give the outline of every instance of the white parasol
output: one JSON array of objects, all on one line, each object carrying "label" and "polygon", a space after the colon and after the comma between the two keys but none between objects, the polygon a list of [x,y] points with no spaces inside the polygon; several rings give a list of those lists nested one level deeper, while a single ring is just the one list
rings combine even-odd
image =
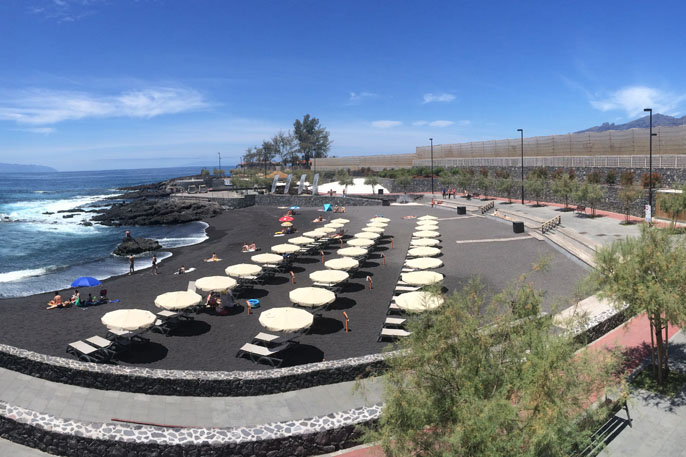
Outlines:
[{"label": "white parasol", "polygon": [[340,229],[344,227],[344,224],[336,223],[329,223],[325,225],[322,227],[327,228],[332,228],[336,230]]},{"label": "white parasol", "polygon": [[414,292],[410,292],[398,295],[395,299],[395,301],[398,307],[405,311],[412,312],[422,312],[435,309],[439,307],[444,303],[444,299],[442,297],[423,291],[416,291]]},{"label": "white parasol", "polygon": [[146,310],[136,309],[121,309],[106,313],[101,319],[102,324],[106,326],[110,330],[133,331],[144,329],[151,327],[156,320],[156,315]]},{"label": "white parasol", "polygon": [[425,225],[417,226],[416,229],[418,231],[424,230],[424,231],[428,230],[433,231],[438,231],[440,226],[433,224],[430,225]]},{"label": "white parasol", "polygon": [[309,328],[313,322],[314,316],[306,310],[288,307],[281,307],[279,308],[274,308],[261,312],[258,320],[262,326],[271,331],[280,332],[297,332]]},{"label": "white parasol", "polygon": [[381,234],[384,232],[384,228],[382,227],[370,226],[372,227],[369,226],[362,228],[361,231],[366,232],[377,233]]},{"label": "white parasol", "polygon": [[410,242],[410,246],[414,247],[427,246],[436,246],[440,244],[440,240],[432,238],[415,238],[417,239],[412,239]]},{"label": "white parasol", "polygon": [[416,247],[408,250],[407,255],[411,257],[433,257],[438,256],[441,252],[440,248],[432,247]]},{"label": "white parasol", "polygon": [[390,220],[389,218],[381,217],[377,216],[370,219],[370,222],[390,222]]},{"label": "white parasol", "polygon": [[374,241],[366,239],[358,238],[353,238],[347,241],[347,242],[350,246],[354,246],[359,247],[368,248],[374,245]]},{"label": "white parasol", "polygon": [[306,245],[314,243],[314,239],[308,237],[300,236],[301,237],[296,237],[289,240],[288,241],[289,243],[297,245]]},{"label": "white parasol", "polygon": [[324,227],[320,227],[314,230],[314,232],[317,232],[325,234],[336,232],[338,228],[332,227],[322,226]]},{"label": "white parasol", "polygon": [[261,266],[253,264],[237,264],[229,266],[225,269],[225,273],[230,276],[239,278],[243,278],[255,276],[261,272],[262,268]]},{"label": "white parasol", "polygon": [[382,235],[378,233],[368,232],[359,232],[352,236],[355,238],[374,240],[375,240],[381,237]]},{"label": "white parasol", "polygon": [[423,225],[436,225],[438,224],[437,220],[431,219],[425,219],[423,220],[418,220],[416,225],[420,226]]},{"label": "white parasol", "polygon": [[220,292],[232,289],[236,287],[237,283],[233,278],[226,276],[211,276],[198,279],[195,284],[197,289],[207,292]]},{"label": "white parasol", "polygon": [[386,228],[388,225],[388,223],[380,222],[369,222],[367,225],[367,227],[375,227]]},{"label": "white parasol", "polygon": [[280,244],[278,245],[272,246],[271,250],[276,253],[279,254],[291,254],[299,251],[300,250],[297,246],[290,244]]},{"label": "white parasol", "polygon": [[269,253],[264,253],[260,254],[254,255],[251,258],[252,261],[259,264],[268,264],[268,265],[281,263],[283,261],[283,257],[277,254]]},{"label": "white parasol", "polygon": [[318,230],[314,230],[312,231],[304,232],[302,235],[305,237],[307,237],[315,239],[315,240],[322,237],[326,235],[327,234],[323,232]]},{"label": "white parasol", "polygon": [[[186,290],[188,291],[175,291],[162,294],[156,297],[155,301],[155,305],[160,308],[172,311],[181,310],[198,305],[202,300],[202,296],[195,292]],[[235,280],[233,280],[233,281],[235,285]]]},{"label": "white parasol", "polygon": [[437,220],[438,218],[438,217],[430,215],[424,215],[426,216],[422,216],[416,219],[420,220]]},{"label": "white parasol", "polygon": [[334,302],[336,299],[335,293],[326,289],[318,287],[300,287],[289,292],[289,298],[291,302],[299,306],[315,308],[324,306]]},{"label": "white parasol", "polygon": [[320,283],[328,285],[334,285],[344,281],[349,278],[349,274],[345,271],[333,269],[328,269],[326,270],[320,270],[310,273],[309,277],[313,282]]},{"label": "white parasol", "polygon": [[429,257],[417,257],[417,258],[406,260],[406,266],[410,268],[418,270],[422,270],[433,269],[441,267],[443,263],[440,259]]},{"label": "white parasol", "polygon": [[413,236],[419,238],[438,238],[440,235],[440,233],[436,231],[420,230],[422,231],[417,231],[413,233]]},{"label": "white parasol", "polygon": [[353,258],[349,257],[341,257],[326,261],[324,264],[326,268],[337,270],[348,270],[356,268],[359,266],[359,261]]},{"label": "white parasol", "polygon": [[401,280],[406,283],[415,286],[424,286],[434,284],[443,281],[443,276],[442,274],[430,271],[414,271],[416,272],[401,273]]},{"label": "white parasol", "polygon": [[346,224],[350,222],[351,221],[345,218],[339,218],[331,220],[331,223],[335,223]]},{"label": "white parasol", "polygon": [[354,247],[348,247],[337,250],[337,254],[341,256],[356,257],[360,257],[364,256],[368,254],[368,250],[362,247],[358,247],[352,246]]}]

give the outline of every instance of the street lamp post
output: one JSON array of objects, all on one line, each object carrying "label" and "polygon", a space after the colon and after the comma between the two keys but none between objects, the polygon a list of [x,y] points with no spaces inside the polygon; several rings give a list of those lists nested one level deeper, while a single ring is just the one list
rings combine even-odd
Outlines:
[{"label": "street lamp post", "polygon": [[432,197],[433,199],[434,189],[434,184],[433,165],[433,138],[430,138],[431,146],[431,191]]},{"label": "street lamp post", "polygon": [[220,152],[216,153],[218,154],[218,163],[219,165],[218,170],[221,170],[221,154]]},{"label": "street lamp post", "polygon": [[520,132],[521,144],[521,202],[523,206],[524,204],[524,154],[523,133],[523,129],[519,128],[521,129],[517,129],[518,132]]},{"label": "street lamp post", "polygon": [[651,211],[651,220],[652,218],[653,209],[652,202],[653,187],[652,178],[652,137],[657,135],[652,133],[652,128],[653,124],[652,119],[652,108],[645,108],[643,112],[649,112],[650,121],[649,128],[649,198],[648,203],[650,207]]}]

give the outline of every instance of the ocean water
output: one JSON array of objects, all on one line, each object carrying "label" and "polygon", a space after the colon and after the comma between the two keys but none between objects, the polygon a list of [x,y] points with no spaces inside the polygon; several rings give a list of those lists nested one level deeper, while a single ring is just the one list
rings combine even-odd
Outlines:
[{"label": "ocean water", "polygon": [[[121,193],[117,188],[161,181],[166,179],[199,173],[201,167],[178,168],[15,174],[3,174],[0,169],[0,298],[22,296],[67,288],[74,279],[81,276],[93,276],[101,280],[128,272],[128,260],[111,253],[124,236],[125,230],[130,229],[133,236],[157,239],[164,249],[195,244],[204,241],[206,224],[199,222],[169,226],[129,227],[83,226],[81,222],[89,220],[93,213],[76,213],[73,218],[64,218],[60,211],[78,208],[92,210],[104,205],[103,198]],[[136,259],[136,270],[150,267],[152,254],[143,254]],[[168,252],[157,252],[158,262],[172,255]]]}]

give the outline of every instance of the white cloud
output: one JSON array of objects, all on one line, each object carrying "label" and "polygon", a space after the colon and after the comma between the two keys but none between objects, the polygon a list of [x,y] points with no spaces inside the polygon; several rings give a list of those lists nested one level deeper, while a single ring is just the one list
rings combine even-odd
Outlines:
[{"label": "white cloud", "polygon": [[348,104],[357,104],[361,103],[366,100],[374,99],[379,97],[379,95],[375,93],[371,92],[366,92],[350,92],[349,97]]},{"label": "white cloud", "polygon": [[441,128],[450,126],[454,124],[454,122],[453,121],[445,120],[437,120],[429,123],[428,125],[432,127],[436,127]]},{"label": "white cloud", "polygon": [[28,12],[35,15],[41,16],[48,20],[53,20],[59,23],[70,22],[75,22],[85,17],[95,14],[98,6],[107,4],[107,0],[40,0],[36,3],[41,6],[32,5],[28,7]]},{"label": "white cloud", "polygon": [[48,135],[53,133],[56,132],[56,129],[51,127],[37,127],[33,128],[15,129],[18,131],[40,134],[44,135]]},{"label": "white cloud", "polygon": [[418,120],[420,121],[415,121],[411,124],[414,126],[424,126],[428,124],[430,122],[423,120]]},{"label": "white cloud", "polygon": [[653,108],[654,112],[666,114],[674,114],[675,110],[682,102],[686,100],[686,95],[669,93],[657,89],[644,86],[629,86],[618,90],[604,98],[591,99],[590,102],[593,107],[601,111],[607,111],[622,110],[630,117],[635,117],[643,114],[644,108]]},{"label": "white cloud", "polygon": [[371,125],[376,128],[391,128],[396,127],[402,125],[402,121],[386,120],[377,120],[379,121],[375,121],[371,122]]},{"label": "white cloud", "polygon": [[42,125],[87,118],[103,118],[122,117],[149,118],[165,114],[172,114],[201,109],[208,105],[200,93],[192,89],[165,87],[156,87],[125,92],[112,96],[97,95],[81,92],[56,91],[41,89],[27,90],[3,96],[4,103],[0,101],[0,120],[11,120],[24,124]]},{"label": "white cloud", "polygon": [[450,102],[456,99],[455,95],[447,93],[440,93],[436,94],[432,93],[428,93],[423,95],[423,103],[425,104],[435,102]]}]

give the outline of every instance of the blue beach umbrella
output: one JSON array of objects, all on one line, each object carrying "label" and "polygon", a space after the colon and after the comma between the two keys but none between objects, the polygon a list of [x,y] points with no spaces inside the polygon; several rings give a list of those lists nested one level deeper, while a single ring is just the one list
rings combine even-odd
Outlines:
[{"label": "blue beach umbrella", "polygon": [[98,279],[91,277],[81,277],[72,282],[71,287],[92,287],[96,286],[101,285],[101,283]]},{"label": "blue beach umbrella", "polygon": [[301,208],[298,206],[292,206],[288,209],[294,210],[298,210]]}]

